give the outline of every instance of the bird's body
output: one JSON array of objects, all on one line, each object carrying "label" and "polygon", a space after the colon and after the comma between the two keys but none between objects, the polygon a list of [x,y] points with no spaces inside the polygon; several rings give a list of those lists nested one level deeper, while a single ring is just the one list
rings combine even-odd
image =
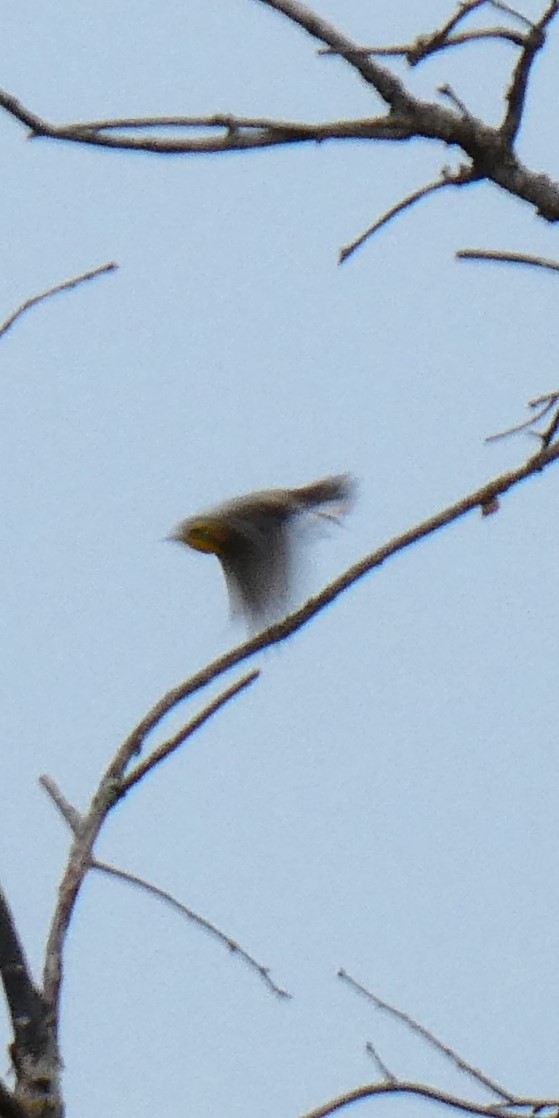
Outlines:
[{"label": "bird's body", "polygon": [[310,512],[336,520],[350,503],[354,487],[352,479],[346,474],[325,478],[300,488],[267,490],[231,500],[198,516],[187,518],[178,525],[171,537],[198,551],[215,554],[221,563],[227,584],[233,613],[243,612],[252,624],[267,620],[272,612],[287,605],[291,581],[293,560],[291,530],[294,520],[302,514]]}]

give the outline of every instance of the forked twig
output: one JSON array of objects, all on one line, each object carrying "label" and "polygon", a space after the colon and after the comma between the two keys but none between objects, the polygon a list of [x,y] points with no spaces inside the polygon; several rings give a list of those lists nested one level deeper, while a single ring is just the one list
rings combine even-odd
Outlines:
[{"label": "forked twig", "polygon": [[[528,406],[534,411],[538,409],[537,414],[533,414],[526,420],[503,431],[486,437],[485,441],[489,443],[503,439],[526,430],[529,430],[554,408],[559,403],[559,391],[551,392],[528,402]],[[559,426],[559,407],[545,432],[530,431],[533,435],[541,440],[544,447],[550,445]]]},{"label": "forked twig", "polygon": [[[142,889],[165,903],[193,922],[224,945],[232,953],[237,955],[250,969],[254,970],[274,994],[283,998],[290,998],[291,994],[276,984],[270,976],[269,968],[257,962],[241,945],[211,922],[194,911],[168,891],[137,875],[92,857],[88,867]],[[63,794],[56,783],[50,776],[42,775],[39,779],[40,784],[54,803],[74,835],[79,835],[83,824],[83,818]]]},{"label": "forked twig", "polygon": [[519,1112],[528,1112],[529,1118],[533,1118],[542,1111],[551,1111],[554,1118],[559,1114],[559,1099],[547,1099],[518,1096],[508,1091],[467,1061],[414,1018],[383,1000],[356,981],[343,970],[339,970],[338,976],[358,993],[364,996],[378,1008],[386,1012],[418,1035],[459,1069],[473,1079],[475,1083],[497,1096],[497,1100],[489,1103],[479,1103],[474,1100],[455,1095],[431,1085],[399,1079],[387,1068],[373,1045],[368,1042],[367,1051],[375,1061],[382,1077],[382,1081],[351,1090],[306,1113],[302,1118],[324,1118],[362,1099],[386,1096],[407,1095],[428,1100],[467,1114],[477,1115],[481,1118],[519,1118]]},{"label": "forked twig", "polygon": [[[46,945],[43,980],[44,996],[53,1018],[57,1022],[63,974],[63,949],[77,898],[86,875],[91,866],[95,842],[109,813],[121,797],[124,772],[138,748],[139,741],[136,729],[119,748],[107,767],[86,813],[80,817],[75,817],[67,804],[64,808],[63,798],[53,797],[73,830],[74,836],[66,866],[59,889],[57,904],[53,915]],[[210,703],[178,736],[172,747],[176,748],[198,729],[207,719],[255,679],[258,673],[251,672],[243,681],[228,688],[226,693]],[[46,791],[51,794],[52,780],[44,777],[41,782]],[[154,710],[161,711],[161,704],[157,704]],[[144,774],[150,769],[149,765],[144,767]],[[162,759],[156,756],[155,764]],[[159,716],[153,725],[160,721]]]},{"label": "forked twig", "polygon": [[338,972],[338,977],[358,993],[371,1002],[374,1006],[402,1023],[411,1031],[417,1034],[432,1047],[447,1058],[462,1072],[468,1075],[481,1085],[507,1104],[514,1105],[515,1097],[493,1080],[460,1056],[457,1052],[409,1014],[388,1003],[373,992],[365,987],[341,968]]},{"label": "forked twig", "polygon": [[[512,42],[515,46],[524,47],[526,40],[526,35],[511,28],[504,27],[484,28],[476,28],[469,31],[455,31],[459,24],[476,10],[492,0],[470,0],[459,4],[455,12],[446,22],[432,32],[419,35],[414,42],[405,45],[359,47],[355,53],[365,56],[405,57],[410,66],[415,66],[434,53],[456,46],[485,39],[501,39]],[[331,55],[341,53],[330,46],[317,49],[318,55]],[[518,15],[504,5],[493,5],[505,11],[510,15]],[[533,25],[526,20],[530,31]]]}]

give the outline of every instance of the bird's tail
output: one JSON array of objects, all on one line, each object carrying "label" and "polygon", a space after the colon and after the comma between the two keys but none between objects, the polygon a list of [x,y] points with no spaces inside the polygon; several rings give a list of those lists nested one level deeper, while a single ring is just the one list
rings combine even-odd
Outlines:
[{"label": "bird's tail", "polygon": [[327,477],[290,491],[290,495],[294,503],[302,510],[306,509],[326,518],[335,520],[348,511],[354,499],[356,487],[355,481],[350,474],[342,474]]}]

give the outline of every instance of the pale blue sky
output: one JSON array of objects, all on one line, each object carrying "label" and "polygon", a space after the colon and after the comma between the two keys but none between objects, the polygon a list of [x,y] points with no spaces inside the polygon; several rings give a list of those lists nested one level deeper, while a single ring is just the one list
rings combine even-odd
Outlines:
[{"label": "pale blue sky", "polygon": [[[336,252],[399,198],[458,160],[434,145],[328,145],[215,158],[157,158],[25,140],[24,130],[3,114],[0,319],[38,290],[111,259],[119,272],[33,309],[0,343],[3,504],[1,737],[3,742],[2,878],[36,969],[69,837],[36,782],[48,771],[78,808],[84,807],[112,750],[157,697],[242,635],[228,621],[224,586],[215,561],[160,542],[179,519],[229,496],[348,470],[359,479],[360,498],[346,525],[315,546],[304,587],[309,593],[367,551],[529,455],[530,440],[484,446],[483,437],[523,417],[527,399],[557,386],[557,281],[551,274],[455,262],[454,250],[468,246],[506,248],[558,257],[557,233],[518,202],[485,185],[432,198],[387,228],[341,269]],[[118,808],[100,841],[98,855],[156,881],[235,937],[295,995],[289,1004],[275,1001],[256,977],[201,932],[138,892],[99,877],[88,881],[70,934],[64,999],[64,1058],[69,1117],[177,1115],[289,1118],[375,1076],[363,1046],[371,1038],[397,1073],[468,1090],[445,1066],[350,993],[334,976],[341,966],[440,1033],[465,1056],[516,1092],[557,1094],[558,899],[556,701],[559,678],[557,472],[552,469],[506,496],[498,517],[471,516],[377,570],[280,649],[257,659],[263,677]],[[21,0],[3,13],[1,84],[37,112],[56,121],[126,115],[227,112],[306,119],[350,117],[379,111],[370,91],[338,60],[317,58],[311,40],[252,0],[98,4]],[[484,45],[441,57],[412,74],[413,89],[429,97],[447,80],[472,110],[499,119],[501,85],[513,48]],[[317,9],[362,41],[388,42],[429,29],[451,13],[445,2],[321,0]],[[553,175],[558,55],[553,40],[538,66],[519,153]],[[361,1103],[373,1114],[388,1103]]]}]

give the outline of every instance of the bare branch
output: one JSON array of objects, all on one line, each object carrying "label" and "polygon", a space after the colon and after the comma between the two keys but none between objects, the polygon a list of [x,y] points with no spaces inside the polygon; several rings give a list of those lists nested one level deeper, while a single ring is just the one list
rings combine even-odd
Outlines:
[{"label": "bare branch", "polygon": [[[122,775],[131,758],[140,751],[149,735],[169,712],[180,703],[238,664],[246,661],[262,650],[284,641],[300,629],[350,587],[394,555],[402,551],[476,509],[482,510],[496,498],[523,481],[542,472],[559,458],[559,444],[539,452],[521,466],[500,476],[428,519],[391,540],[353,565],[325,587],[322,591],[295,611],[216,659],[189,678],[168,691],[149,711],[122,744],[106,775],[117,772]],[[119,783],[113,785],[112,795],[118,798]]]},{"label": "bare branch", "polygon": [[522,23],[524,26],[530,30],[535,26],[532,20],[531,20],[521,12],[504,2],[504,0],[488,0],[488,3],[495,9],[505,12],[515,19]]},{"label": "bare branch", "polygon": [[532,26],[527,35],[516,66],[514,71],[512,80],[506,95],[507,109],[500,130],[508,147],[512,147],[517,136],[522,119],[530,71],[537,54],[542,48],[545,42],[545,29],[553,19],[559,9],[559,0],[552,0],[538,22]]},{"label": "bare branch", "polygon": [[263,981],[276,996],[283,998],[291,998],[291,994],[275,984],[270,975],[269,968],[259,963],[244,949],[234,940],[223,932],[214,924],[198,914],[174,897],[171,893],[132,873],[122,870],[107,863],[92,859],[91,868],[140,888],[167,904],[215,938],[233,954],[237,955],[250,969],[255,970]]},{"label": "bare branch", "polygon": [[[410,66],[415,66],[434,53],[481,39],[503,39],[521,47],[525,45],[525,35],[513,29],[505,27],[481,28],[457,32],[455,30],[461,22],[491,0],[471,0],[459,4],[454,14],[441,27],[430,33],[421,35],[412,43],[406,45],[359,47],[355,53],[365,56],[375,55],[382,56],[405,57]],[[331,47],[318,48],[317,55],[339,55],[340,51]],[[533,25],[527,20],[530,31]]]},{"label": "bare branch", "polygon": [[45,953],[44,976],[44,995],[52,1014],[52,1019],[57,1022],[63,970],[63,948],[77,898],[87,872],[91,868],[94,845],[103,824],[111,810],[129,789],[189,737],[223,706],[258,677],[259,671],[252,671],[221,694],[169,741],[154,751],[153,755],[130,775],[129,783],[124,786],[124,772],[136,750],[134,735],[130,735],[114,756],[104,774],[87,813],[81,816],[67,803],[52,779],[43,775],[40,783],[54,801],[73,831],[74,835],[67,866],[60,885],[58,900],[52,920]]},{"label": "bare branch", "polygon": [[158,746],[144,761],[140,763],[122,780],[119,798],[124,797],[132,787],[141,780],[159,764],[173,753],[222,707],[236,695],[254,682],[260,675],[259,670],[253,670],[220,694],[199,713],[167,741]]},{"label": "bare branch", "polygon": [[[350,139],[400,141],[420,137],[459,147],[470,160],[474,176],[488,180],[534,207],[538,215],[551,222],[559,221],[559,185],[546,174],[529,170],[520,162],[512,146],[510,129],[492,127],[469,114],[413,96],[395,74],[373,58],[363,55],[355,42],[298,0],[258,0],[262,4],[282,15],[328,48],[334,50],[375,90],[388,108],[384,117],[353,121],[337,121],[318,124],[230,116],[138,118],[136,122],[129,118],[60,125],[54,125],[24,107],[12,94],[0,90],[0,106],[31,130],[33,135],[82,144],[165,154],[188,154],[250,150],[280,145]],[[525,86],[530,67],[528,63],[537,47],[536,36],[552,18],[558,0],[554,0],[534,30],[529,21],[523,21],[529,29],[523,40],[524,70],[517,70],[516,89],[520,88],[520,73]],[[157,127],[199,129],[205,134],[192,137],[132,136],[124,134],[136,127],[148,133]],[[458,12],[441,30],[426,38],[431,44],[477,7],[476,0],[460,5]],[[512,98],[519,117],[523,98],[516,96]],[[518,13],[501,4],[499,8],[518,18]]]},{"label": "bare branch", "polygon": [[396,204],[372,224],[368,229],[352,242],[340,249],[338,263],[342,263],[347,259],[372,236],[392,219],[428,195],[448,186],[458,186],[473,182],[478,178],[469,168],[465,168],[454,174],[445,171],[440,178],[424,186],[413,192]]},{"label": "bare branch", "polygon": [[559,271],[559,263],[549,259],[528,254],[494,250],[472,249],[463,249],[457,251],[455,255],[458,259],[475,260],[481,260],[519,264],[534,266],[555,271]]},{"label": "bare branch", "polygon": [[339,969],[338,975],[342,980],[358,993],[362,995],[376,1007],[402,1023],[409,1029],[420,1036],[430,1046],[443,1055],[461,1071],[473,1078],[476,1082],[497,1096],[501,1101],[514,1106],[516,1102],[515,1097],[478,1069],[465,1060],[452,1048],[442,1041],[431,1031],[417,1021],[410,1015],[385,1001],[351,977],[344,969]]},{"label": "bare branch", "polygon": [[[510,42],[516,46],[523,46],[526,38],[523,34],[510,28],[495,27],[475,29],[467,32],[459,32],[450,36],[442,42],[434,42],[430,38],[422,37],[411,44],[403,45],[369,46],[359,47],[354,53],[366,56],[389,57],[404,57],[410,66],[416,66],[434,53],[445,50],[450,47],[462,46],[468,43],[483,40],[501,40]],[[341,52],[325,47],[317,50],[317,55],[330,56],[338,56]]]},{"label": "bare branch", "polygon": [[559,429],[559,407],[556,407],[556,409],[550,423],[543,433],[533,432],[541,441],[542,446],[545,447],[551,445]]},{"label": "bare branch", "polygon": [[[534,31],[534,24],[524,16],[504,3],[491,0],[471,0],[459,4],[456,11],[444,25],[429,34],[420,35],[413,43],[406,45],[359,47],[353,52],[359,55],[404,56],[411,66],[416,65],[430,55],[451,47],[486,38],[491,39],[503,39],[523,48],[528,40],[526,34],[507,27],[480,28],[462,32],[455,32],[456,27],[476,10],[488,3],[494,8],[505,12],[523,23],[528,29],[528,36]],[[340,50],[330,47],[322,47],[317,50],[317,55],[340,55]]]},{"label": "bare branch", "polygon": [[443,83],[438,88],[438,92],[449,100],[458,111],[462,118],[473,121],[474,119],[464,102],[460,99],[452,87],[447,83]]},{"label": "bare branch", "polygon": [[312,37],[335,49],[360,75],[368,84],[373,86],[384,101],[396,110],[405,110],[411,101],[402,82],[388,70],[369,58],[364,58],[357,53],[359,49],[358,44],[340,32],[335,26],[319,16],[307,6],[295,0],[258,0],[264,5],[282,14],[305,31]]},{"label": "bare branch", "polygon": [[540,452],[519,468],[502,475],[424,522],[381,547],[352,566],[294,613],[214,660],[184,682],[173,688],[157,702],[120,746],[107,768],[71,848],[68,863],[59,890],[59,896],[47,942],[44,971],[44,995],[55,1019],[57,1019],[62,977],[62,953],[67,932],[78,894],[90,864],[96,839],[109,812],[120,797],[125,771],[134,755],[140,750],[147,737],[171,709],[240,662],[246,661],[262,649],[279,643],[301,628],[352,585],[390,557],[414,544],[477,508],[482,510],[494,507],[496,498],[524,480],[544,470],[559,458],[559,445],[555,445]]},{"label": "bare branch", "polygon": [[[296,139],[319,140],[323,138],[345,138],[354,127],[361,128],[372,118],[353,121],[341,121],[323,124],[258,117],[244,117],[227,114],[215,114],[205,116],[161,116],[138,118],[119,118],[70,123],[61,127],[77,136],[79,132],[84,132],[92,139],[91,134],[110,131],[145,130],[168,128],[205,131],[222,130],[231,137],[244,132],[266,133],[282,135],[285,143],[291,134]],[[326,132],[322,136],[321,129],[332,130],[337,128],[341,130],[340,137],[331,136]]]},{"label": "bare branch", "polygon": [[26,1115],[32,1112],[24,1107],[25,1102],[31,1107],[59,1100],[59,1071],[60,1063],[55,1035],[48,1013],[48,1007],[34,984],[25,957],[12,914],[4,893],[0,889],[0,974],[13,1030],[13,1042],[10,1046],[10,1053],[17,1080],[14,1096],[0,1083],[0,1115],[20,1115],[20,1105]]},{"label": "bare branch", "polygon": [[[544,447],[550,445],[559,427],[559,409],[557,405],[559,401],[559,392],[555,391],[530,401],[528,405],[532,410],[533,414],[526,420],[503,431],[487,437],[485,442],[495,442],[526,430],[540,439]],[[542,433],[532,430],[535,424],[540,422],[553,408],[557,408],[549,425]],[[539,409],[535,415],[536,409]]]},{"label": "bare branch", "polygon": [[0,975],[10,1015],[14,1036],[13,1052],[14,1064],[16,1068],[29,1051],[39,1053],[44,1040],[45,1007],[32,979],[9,905],[3,891],[0,889]]},{"label": "bare branch", "polygon": [[0,338],[5,335],[19,317],[34,306],[42,301],[63,291],[72,289],[82,283],[119,268],[116,263],[110,262],[52,287],[28,299],[11,314],[0,326]]},{"label": "bare branch", "polygon": [[462,2],[458,3],[456,11],[439,30],[434,32],[427,38],[433,41],[439,40],[443,44],[447,41],[449,36],[461,22],[472,14],[476,10],[481,7],[485,6],[486,0],[465,0]]},{"label": "bare branch", "polygon": [[[290,998],[291,994],[274,983],[267,967],[259,963],[244,949],[238,943],[212,923],[181,902],[169,892],[129,871],[123,870],[111,864],[92,858],[89,864],[90,868],[140,888],[167,904],[217,939],[232,953],[237,955],[250,968],[256,971],[259,976],[273,993],[279,997]],[[63,795],[54,780],[47,776],[40,776],[40,783],[55,804],[71,831],[76,835],[80,832],[82,825],[82,817]],[[247,680],[255,678],[258,673],[251,673]],[[241,688],[237,683],[235,693]]]},{"label": "bare branch", "polygon": [[[259,149],[279,145],[349,139],[396,139],[409,138],[409,129],[402,123],[385,118],[315,123],[284,121],[258,117],[252,118],[238,117],[228,114],[217,114],[206,116],[169,116],[137,118],[120,118],[54,125],[31,114],[10,94],[0,89],[0,105],[17,118],[26,121],[31,115],[36,124],[33,135],[63,141],[115,149],[167,155],[216,153]],[[156,128],[201,131],[207,134],[201,137],[169,139],[112,135],[114,131],[151,130]],[[222,135],[214,135],[218,130]]]},{"label": "bare branch", "polygon": [[514,1107],[520,1107],[530,1109],[535,1113],[540,1109],[552,1108],[556,1110],[559,1106],[559,1099],[546,1100],[542,1099],[516,1099],[512,1109],[499,1104],[479,1104],[474,1102],[424,1084],[399,1080],[365,1085],[347,1092],[304,1114],[300,1118],[323,1118],[354,1103],[367,1098],[389,1095],[409,1095],[427,1099],[462,1112],[481,1116],[481,1118],[519,1118]]}]

